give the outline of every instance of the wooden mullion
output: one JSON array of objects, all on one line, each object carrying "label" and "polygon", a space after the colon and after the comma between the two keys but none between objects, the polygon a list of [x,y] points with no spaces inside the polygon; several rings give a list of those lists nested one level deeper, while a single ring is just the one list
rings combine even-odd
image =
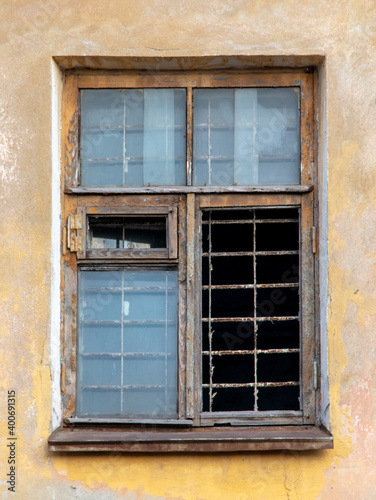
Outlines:
[{"label": "wooden mullion", "polygon": [[62,151],[63,179],[62,183],[66,189],[78,187],[80,171],[79,166],[79,98],[78,77],[73,74],[66,75],[62,98]]},{"label": "wooden mullion", "polygon": [[315,316],[315,298],[314,265],[314,256],[312,246],[311,234],[313,223],[313,213],[312,209],[313,201],[313,195],[311,193],[302,197],[301,214],[301,227],[300,232],[301,236],[300,247],[300,305],[301,313],[300,336],[301,358],[301,396],[304,424],[315,424],[316,414],[316,400],[315,383],[314,379],[315,375],[314,363],[316,359]]},{"label": "wooden mullion", "polygon": [[186,401],[187,397],[186,378],[187,354],[187,276],[186,272],[187,258],[187,253],[186,200],[182,197],[180,205],[179,215],[177,219],[179,237],[177,241],[179,258],[178,263],[178,289],[179,287],[178,318],[179,323],[178,326],[178,419],[183,421],[186,417]]},{"label": "wooden mullion", "polygon": [[315,140],[314,125],[314,94],[313,85],[314,79],[313,74],[306,74],[301,77],[300,115],[301,131],[301,138],[300,142],[301,146],[301,164],[302,168],[301,175],[301,184],[308,184],[312,185],[316,180],[314,173],[315,169],[314,164],[314,144]]},{"label": "wooden mullion", "polygon": [[197,408],[195,388],[195,349],[196,309],[195,311],[197,292],[197,288],[195,266],[195,194],[188,194],[187,197],[187,331],[186,338],[187,342],[186,355],[186,408],[187,418],[197,418]]}]

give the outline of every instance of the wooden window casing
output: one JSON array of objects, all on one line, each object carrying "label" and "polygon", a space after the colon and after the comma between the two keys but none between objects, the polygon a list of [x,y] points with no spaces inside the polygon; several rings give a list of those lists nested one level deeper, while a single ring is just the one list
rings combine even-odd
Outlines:
[{"label": "wooden window casing", "polygon": [[[159,451],[234,451],[257,449],[316,449],[332,447],[332,435],[320,427],[318,375],[319,367],[319,349],[315,316],[317,257],[313,236],[317,222],[317,174],[315,162],[317,78],[314,68],[309,70],[235,71],[148,72],[70,71],[66,72],[63,90],[62,123],[63,144],[62,151],[63,174],[62,181],[62,297],[62,385],[63,419],[62,428],[54,432],[49,441],[53,450],[76,451],[82,450]],[[201,412],[202,375],[201,368],[201,218],[203,210],[235,208],[254,209],[266,207],[291,207],[299,210],[300,238],[300,387],[301,409],[297,411]],[[150,265],[177,268],[179,285],[178,368],[178,393],[177,418],[172,420],[102,418],[76,418],[75,413],[76,388],[77,268],[116,269],[138,268]],[[80,182],[79,127],[80,119],[80,89],[169,88],[185,88],[187,101],[186,118],[186,185],[172,186],[137,186],[81,187]],[[193,127],[193,89],[198,88],[293,88],[300,90],[300,184],[192,186]],[[104,252],[86,249],[87,218],[95,213],[105,216],[150,215],[165,214],[168,218],[168,244],[166,250],[145,250],[133,253],[124,249]],[[67,221],[70,214],[80,214],[84,222],[81,229],[83,245],[78,253],[69,251],[67,247]],[[138,424],[143,425],[140,439]],[[107,425],[112,425],[115,429],[106,431]]]}]

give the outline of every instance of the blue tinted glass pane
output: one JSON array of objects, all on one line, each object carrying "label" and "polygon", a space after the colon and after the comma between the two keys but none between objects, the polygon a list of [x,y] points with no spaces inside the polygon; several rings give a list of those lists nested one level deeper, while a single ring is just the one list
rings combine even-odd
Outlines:
[{"label": "blue tinted glass pane", "polygon": [[247,88],[243,89],[194,89],[193,144],[193,185],[236,185],[269,184],[300,184],[300,137],[299,90],[294,88]]},{"label": "blue tinted glass pane", "polygon": [[129,269],[117,271],[79,271],[79,331],[78,354],[78,386],[77,403],[79,416],[122,416],[126,418],[175,418],[177,411],[177,312],[178,297],[177,274],[175,270],[152,270],[146,271]]},{"label": "blue tinted glass pane", "polygon": [[181,185],[186,183],[186,89],[88,89],[81,91],[81,133],[80,138],[81,182],[82,186],[131,186],[154,185]]}]

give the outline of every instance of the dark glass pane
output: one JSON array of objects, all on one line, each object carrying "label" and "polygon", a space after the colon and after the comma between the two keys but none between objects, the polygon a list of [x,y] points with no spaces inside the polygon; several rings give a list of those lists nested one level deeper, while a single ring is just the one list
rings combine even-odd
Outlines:
[{"label": "dark glass pane", "polygon": [[253,355],[243,354],[236,354],[232,355],[212,355],[212,363],[214,367],[212,379],[214,384],[224,383],[228,384],[235,383],[250,383],[254,382],[254,359]]},{"label": "dark glass pane", "polygon": [[298,411],[300,408],[300,403],[299,399],[300,391],[299,386],[287,386],[283,387],[276,387],[258,388],[258,410],[261,411],[284,410],[293,410]]},{"label": "dark glass pane", "polygon": [[213,404],[212,411],[252,411],[254,408],[254,387],[246,387],[244,388],[223,388],[215,390],[216,394],[213,400]]},{"label": "dark glass pane", "polygon": [[256,273],[256,280],[258,284],[281,283],[294,283],[299,282],[299,254],[293,255],[285,255],[263,256],[257,256]]},{"label": "dark glass pane", "polygon": [[88,248],[120,248],[129,249],[166,248],[166,240],[167,234],[166,223],[166,217],[89,217],[89,227]]},{"label": "dark glass pane", "polygon": [[212,285],[243,284],[253,284],[253,257],[249,256],[223,257],[216,256],[211,258],[212,268]]},{"label": "dark glass pane", "polygon": [[[212,351],[220,350],[232,351],[241,350],[252,350],[254,347],[254,328],[252,322],[212,322]],[[208,323],[203,323],[202,346],[203,350],[209,350]]]},{"label": "dark glass pane", "polygon": [[258,356],[257,371],[257,376],[258,382],[288,382],[299,381],[299,353],[269,354],[260,353]]},{"label": "dark glass pane", "polygon": [[300,347],[299,334],[299,320],[293,321],[274,321],[276,322],[263,321],[258,323],[257,342],[258,349],[271,349],[298,348]]},{"label": "dark glass pane", "polygon": [[285,287],[281,288],[265,288],[257,290],[257,294],[256,309],[258,317],[268,317],[298,316],[299,312],[299,296],[297,288],[292,288]]}]

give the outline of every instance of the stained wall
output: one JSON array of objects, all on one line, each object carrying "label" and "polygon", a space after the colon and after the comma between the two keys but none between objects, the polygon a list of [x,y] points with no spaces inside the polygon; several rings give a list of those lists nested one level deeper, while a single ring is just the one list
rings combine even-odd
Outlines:
[{"label": "stained wall", "polygon": [[[0,297],[1,304],[0,341],[0,483],[2,498],[12,498],[7,489],[6,396],[8,389],[17,391],[17,491],[13,498],[69,499],[234,499],[238,500],[323,499],[373,499],[376,495],[376,379],[375,375],[376,251],[376,161],[374,152],[376,141],[376,4],[371,0],[326,1],[322,0],[191,0],[87,1],[74,2],[17,0],[0,3]],[[46,439],[58,422],[59,359],[59,102],[61,69],[72,64],[121,66],[130,57],[170,60],[207,56],[208,66],[220,56],[244,56],[266,65],[298,65],[315,60],[320,68],[320,122],[319,155],[321,202],[321,329],[324,340],[323,357],[328,360],[322,383],[328,387],[324,413],[334,437],[335,449],[315,452],[273,452],[213,455],[60,455],[49,452]]]}]

